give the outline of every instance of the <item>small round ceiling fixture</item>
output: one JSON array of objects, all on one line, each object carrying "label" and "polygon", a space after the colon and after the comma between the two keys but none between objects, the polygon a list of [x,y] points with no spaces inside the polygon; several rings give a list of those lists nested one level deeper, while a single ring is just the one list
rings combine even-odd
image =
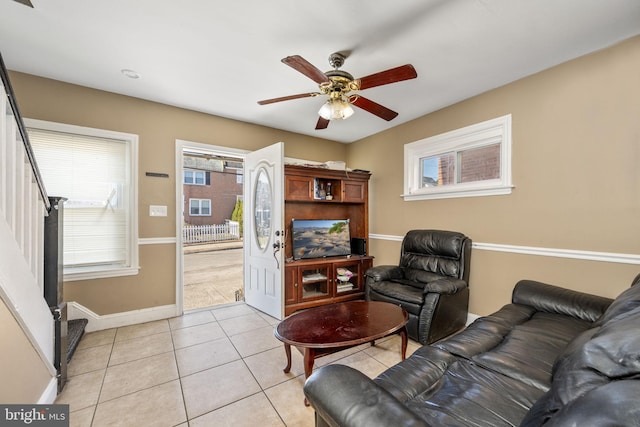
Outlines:
[{"label": "small round ceiling fixture", "polygon": [[124,75],[129,78],[133,79],[137,79],[141,78],[141,75],[135,71],[130,69],[122,69],[121,72]]}]

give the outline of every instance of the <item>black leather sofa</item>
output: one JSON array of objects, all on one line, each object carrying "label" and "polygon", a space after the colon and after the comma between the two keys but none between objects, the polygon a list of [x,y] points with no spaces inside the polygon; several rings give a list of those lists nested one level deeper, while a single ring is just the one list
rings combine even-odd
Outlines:
[{"label": "black leather sofa", "polygon": [[462,332],[437,343],[422,347],[406,360],[392,367],[373,380],[344,365],[328,365],[313,373],[304,385],[305,395],[315,410],[317,426],[546,426],[640,426],[640,288],[638,275],[630,288],[613,300],[528,280],[519,281],[513,290],[512,302],[493,314],[478,319]]}]

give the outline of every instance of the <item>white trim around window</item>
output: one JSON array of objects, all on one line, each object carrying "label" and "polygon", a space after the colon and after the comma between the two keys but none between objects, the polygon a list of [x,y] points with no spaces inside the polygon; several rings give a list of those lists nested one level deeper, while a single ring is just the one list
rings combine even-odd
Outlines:
[{"label": "white trim around window", "polygon": [[[139,273],[138,222],[138,135],[25,118],[25,124],[32,140],[35,154],[48,190],[53,195],[67,198],[64,213],[65,229],[71,222],[82,231],[79,236],[85,236],[87,229],[96,231],[91,237],[92,241],[77,238],[79,231],[63,230],[65,242],[64,281],[72,281],[135,275]],[[87,171],[87,163],[99,171],[108,158],[109,162],[105,168],[115,174],[102,181],[89,180],[92,186],[87,189],[73,183]],[[63,154],[70,150],[88,161],[69,162],[70,156]],[[96,226],[95,222],[104,217],[104,212],[115,218],[102,227],[103,221]],[[101,246],[94,242],[106,242]],[[73,237],[72,243],[66,240]],[[113,239],[120,240],[116,245]],[[94,214],[98,210],[102,215]]]},{"label": "white trim around window", "polygon": [[184,169],[183,174],[183,183],[186,185],[198,185],[202,186],[206,185],[206,172],[192,169]]},{"label": "white trim around window", "polygon": [[[212,210],[211,199],[207,199],[189,198],[189,216],[211,216]],[[197,209],[197,213],[194,213],[194,208]]]},{"label": "white trim around window", "polygon": [[[511,176],[511,114],[410,143],[404,145],[404,192],[401,197],[406,201],[510,194],[513,187]],[[455,159],[457,169],[459,154],[496,145],[500,145],[499,177],[492,179],[487,179],[468,182],[460,182],[459,178],[455,178],[453,183],[446,185],[425,186],[424,182],[423,163],[425,159],[449,155]]]}]

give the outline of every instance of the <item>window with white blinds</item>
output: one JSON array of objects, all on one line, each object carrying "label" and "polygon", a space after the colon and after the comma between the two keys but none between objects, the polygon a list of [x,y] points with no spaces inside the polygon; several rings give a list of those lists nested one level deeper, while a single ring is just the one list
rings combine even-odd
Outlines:
[{"label": "window with white blinds", "polygon": [[137,214],[136,210],[137,188],[137,135],[31,120],[26,121],[31,144],[48,194],[67,198],[64,206],[63,259],[65,280],[81,280],[92,278],[136,274],[138,269],[137,240]]}]

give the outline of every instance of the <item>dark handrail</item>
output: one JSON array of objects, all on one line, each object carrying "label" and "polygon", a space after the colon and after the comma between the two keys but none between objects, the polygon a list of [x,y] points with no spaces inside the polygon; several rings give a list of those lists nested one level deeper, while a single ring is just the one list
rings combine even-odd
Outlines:
[{"label": "dark handrail", "polygon": [[43,202],[45,205],[47,212],[52,208],[38,167],[35,158],[22,117],[20,114],[13,90],[9,78],[8,73],[0,52],[0,71],[1,77],[7,96],[16,121],[18,125],[19,132],[22,138],[27,156],[36,180]]}]

